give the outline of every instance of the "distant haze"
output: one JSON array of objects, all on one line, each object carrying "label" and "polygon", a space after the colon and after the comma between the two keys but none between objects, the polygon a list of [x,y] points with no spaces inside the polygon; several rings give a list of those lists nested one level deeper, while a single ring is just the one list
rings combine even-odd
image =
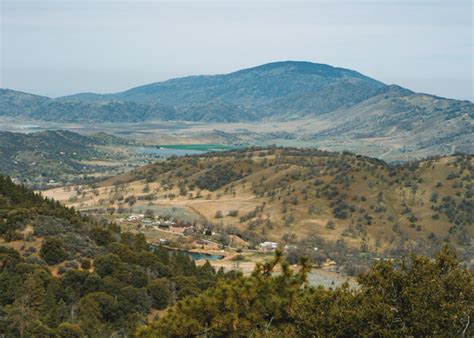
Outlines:
[{"label": "distant haze", "polygon": [[0,87],[55,97],[80,92],[95,92],[104,93],[120,91],[136,86],[187,75],[225,73],[269,62],[281,60],[304,60],[353,69],[388,84],[395,83],[413,90],[453,98],[474,100],[473,85],[472,1],[443,0],[356,1],[332,0],[310,1],[193,1],[31,0],[1,0],[1,29],[0,44],[1,54]]}]

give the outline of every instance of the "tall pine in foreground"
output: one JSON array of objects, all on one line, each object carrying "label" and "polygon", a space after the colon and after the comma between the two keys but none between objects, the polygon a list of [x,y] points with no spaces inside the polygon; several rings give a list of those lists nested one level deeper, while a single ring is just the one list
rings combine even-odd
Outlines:
[{"label": "tall pine in foreground", "polygon": [[[474,332],[472,325],[474,310],[474,286],[472,273],[459,264],[454,253],[446,247],[434,259],[412,255],[398,261],[383,261],[376,264],[366,273],[359,277],[359,289],[350,289],[347,284],[335,289],[315,288],[308,286],[306,277],[309,267],[306,261],[298,272],[294,274],[282,260],[280,251],[272,263],[258,266],[252,276],[220,281],[216,287],[205,291],[196,297],[190,297],[177,303],[165,316],[151,325],[140,328],[137,333],[140,337],[215,336],[237,336],[307,337],[316,336],[472,336]],[[271,272],[277,264],[281,265],[281,273],[272,276]]]}]

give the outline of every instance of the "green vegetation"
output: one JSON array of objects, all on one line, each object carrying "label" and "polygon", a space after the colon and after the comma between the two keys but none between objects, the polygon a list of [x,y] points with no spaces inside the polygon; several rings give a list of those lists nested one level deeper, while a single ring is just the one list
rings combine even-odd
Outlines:
[{"label": "green vegetation", "polygon": [[[351,290],[347,284],[334,289],[308,286],[307,275],[311,266],[310,260],[317,261],[320,257],[300,257],[300,269],[292,270],[288,262],[297,258],[289,252],[287,258],[277,249],[274,260],[257,266],[251,276],[245,277],[235,272],[225,274],[221,269],[217,273],[209,263],[197,266],[188,255],[158,247],[150,248],[142,234],[123,233],[115,224],[82,216],[73,210],[16,185],[8,178],[0,176],[0,236],[0,334],[10,337],[92,337],[136,334],[142,337],[168,337],[210,335],[215,336],[284,336],[297,337],[320,336],[470,336],[474,334],[471,323],[474,306],[474,275],[459,263],[455,255],[447,246],[433,259],[424,256],[408,255],[399,260],[382,260],[358,277],[358,287]],[[146,319],[163,309],[168,310],[151,323]],[[334,249],[342,256],[348,255],[339,241]],[[285,235],[285,241],[294,242],[293,236]],[[467,220],[458,217],[459,226]],[[238,254],[236,262],[245,258]],[[256,214],[262,210],[263,206],[255,209]],[[466,168],[467,162],[457,162]],[[383,200],[386,194],[376,197]]]},{"label": "green vegetation", "polygon": [[[337,336],[470,336],[474,333],[471,321],[474,310],[474,281],[472,273],[459,265],[454,254],[445,246],[434,261],[422,256],[411,256],[396,262],[384,261],[376,264],[358,279],[360,287],[354,290],[345,285],[336,289],[312,288],[305,282],[309,267],[307,260],[302,260],[300,272],[294,273],[282,259],[282,254],[278,251],[273,262],[257,266],[251,277],[240,277],[219,282],[215,288],[205,291],[197,297],[191,297],[179,302],[162,318],[150,326],[139,328],[138,337],[217,336],[258,336],[286,337]],[[271,272],[278,263],[281,267],[282,273],[274,277]]]},{"label": "green vegetation", "polygon": [[188,255],[173,252],[157,247],[152,253],[143,236],[121,232],[117,226],[82,217],[75,211],[50,200],[45,199],[24,187],[13,184],[10,179],[0,176],[0,284],[0,334],[9,337],[42,337],[46,336],[63,337],[92,337],[118,335],[130,335],[140,323],[144,323],[148,315],[158,309],[162,309],[187,296],[196,295],[215,284],[218,278],[225,276],[221,271],[218,275],[208,263],[198,268]]},{"label": "green vegetation", "polygon": [[45,260],[49,264],[54,265],[52,264],[57,264],[63,262],[67,258],[67,254],[64,248],[64,245],[60,239],[54,238],[47,238],[42,245],[40,252],[41,258]]}]

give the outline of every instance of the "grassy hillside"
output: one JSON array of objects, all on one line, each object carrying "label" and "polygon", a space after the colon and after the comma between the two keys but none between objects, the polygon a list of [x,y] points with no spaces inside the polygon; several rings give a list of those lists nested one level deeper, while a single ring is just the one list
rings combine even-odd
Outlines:
[{"label": "grassy hillside", "polygon": [[332,259],[341,248],[353,248],[359,253],[398,254],[414,249],[431,252],[437,249],[444,243],[450,243],[459,249],[468,262],[473,256],[473,160],[472,156],[455,156],[434,158],[400,165],[391,165],[376,159],[345,153],[333,153],[308,149],[276,148],[260,149],[256,148],[172,159],[143,167],[127,174],[106,181],[94,189],[81,187],[79,196],[72,198],[76,193],[53,191],[47,193],[83,209],[111,209],[121,213],[150,209],[159,214],[161,207],[170,206],[184,214],[193,213],[221,233],[238,236],[253,246],[265,240],[273,240],[302,247],[315,246],[327,247]]}]

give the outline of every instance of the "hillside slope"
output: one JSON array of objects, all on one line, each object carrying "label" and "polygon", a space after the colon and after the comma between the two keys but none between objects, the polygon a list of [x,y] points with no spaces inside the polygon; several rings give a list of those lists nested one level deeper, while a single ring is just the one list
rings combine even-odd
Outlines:
[{"label": "hillside slope", "polygon": [[396,86],[389,86],[384,92],[359,103],[349,108],[340,109],[321,119],[329,126],[323,130],[313,133],[309,130],[303,139],[316,141],[323,139],[349,140],[353,143],[376,142],[385,142],[391,146],[392,150],[390,157],[402,159],[416,153],[418,158],[426,157],[435,154],[451,154],[457,152],[472,154],[474,150],[474,105],[469,102],[445,99],[425,94],[419,94],[411,93],[407,95],[407,90]]},{"label": "hillside slope", "polygon": [[[143,167],[125,175],[104,182],[99,189],[81,188],[83,195],[71,205],[87,209],[114,209],[121,213],[152,209],[158,216],[165,206],[172,207],[181,215],[196,214],[198,220],[204,218],[207,227],[214,227],[225,233],[238,236],[254,245],[267,240],[286,242],[315,236],[333,243],[341,239],[348,245],[366,252],[401,252],[414,247],[428,251],[438,248],[445,241],[458,247],[469,261],[473,256],[474,162],[472,156],[459,156],[435,158],[393,167],[380,160],[345,153],[341,154],[308,149],[277,148],[257,149],[259,148],[172,159]],[[47,193],[67,201],[70,195],[51,191]],[[133,208],[123,203],[134,198]]]},{"label": "hillside slope", "polygon": [[76,181],[81,173],[96,172],[103,170],[102,166],[85,163],[89,161],[111,157],[111,151],[106,150],[107,146],[128,144],[129,141],[103,133],[87,136],[63,130],[47,131],[28,134],[7,132],[0,132],[0,172],[15,178],[24,183],[43,185],[51,180],[58,182],[65,180]]},{"label": "hillside slope", "polygon": [[46,199],[24,187],[13,184],[11,180],[0,175],[0,335],[8,337],[107,337],[119,335],[130,336],[137,327],[173,302],[211,287],[216,283],[217,274],[208,263],[199,267],[187,256],[160,248],[151,253],[143,236],[123,232],[114,224],[84,217],[74,210],[65,207],[54,201]]}]

